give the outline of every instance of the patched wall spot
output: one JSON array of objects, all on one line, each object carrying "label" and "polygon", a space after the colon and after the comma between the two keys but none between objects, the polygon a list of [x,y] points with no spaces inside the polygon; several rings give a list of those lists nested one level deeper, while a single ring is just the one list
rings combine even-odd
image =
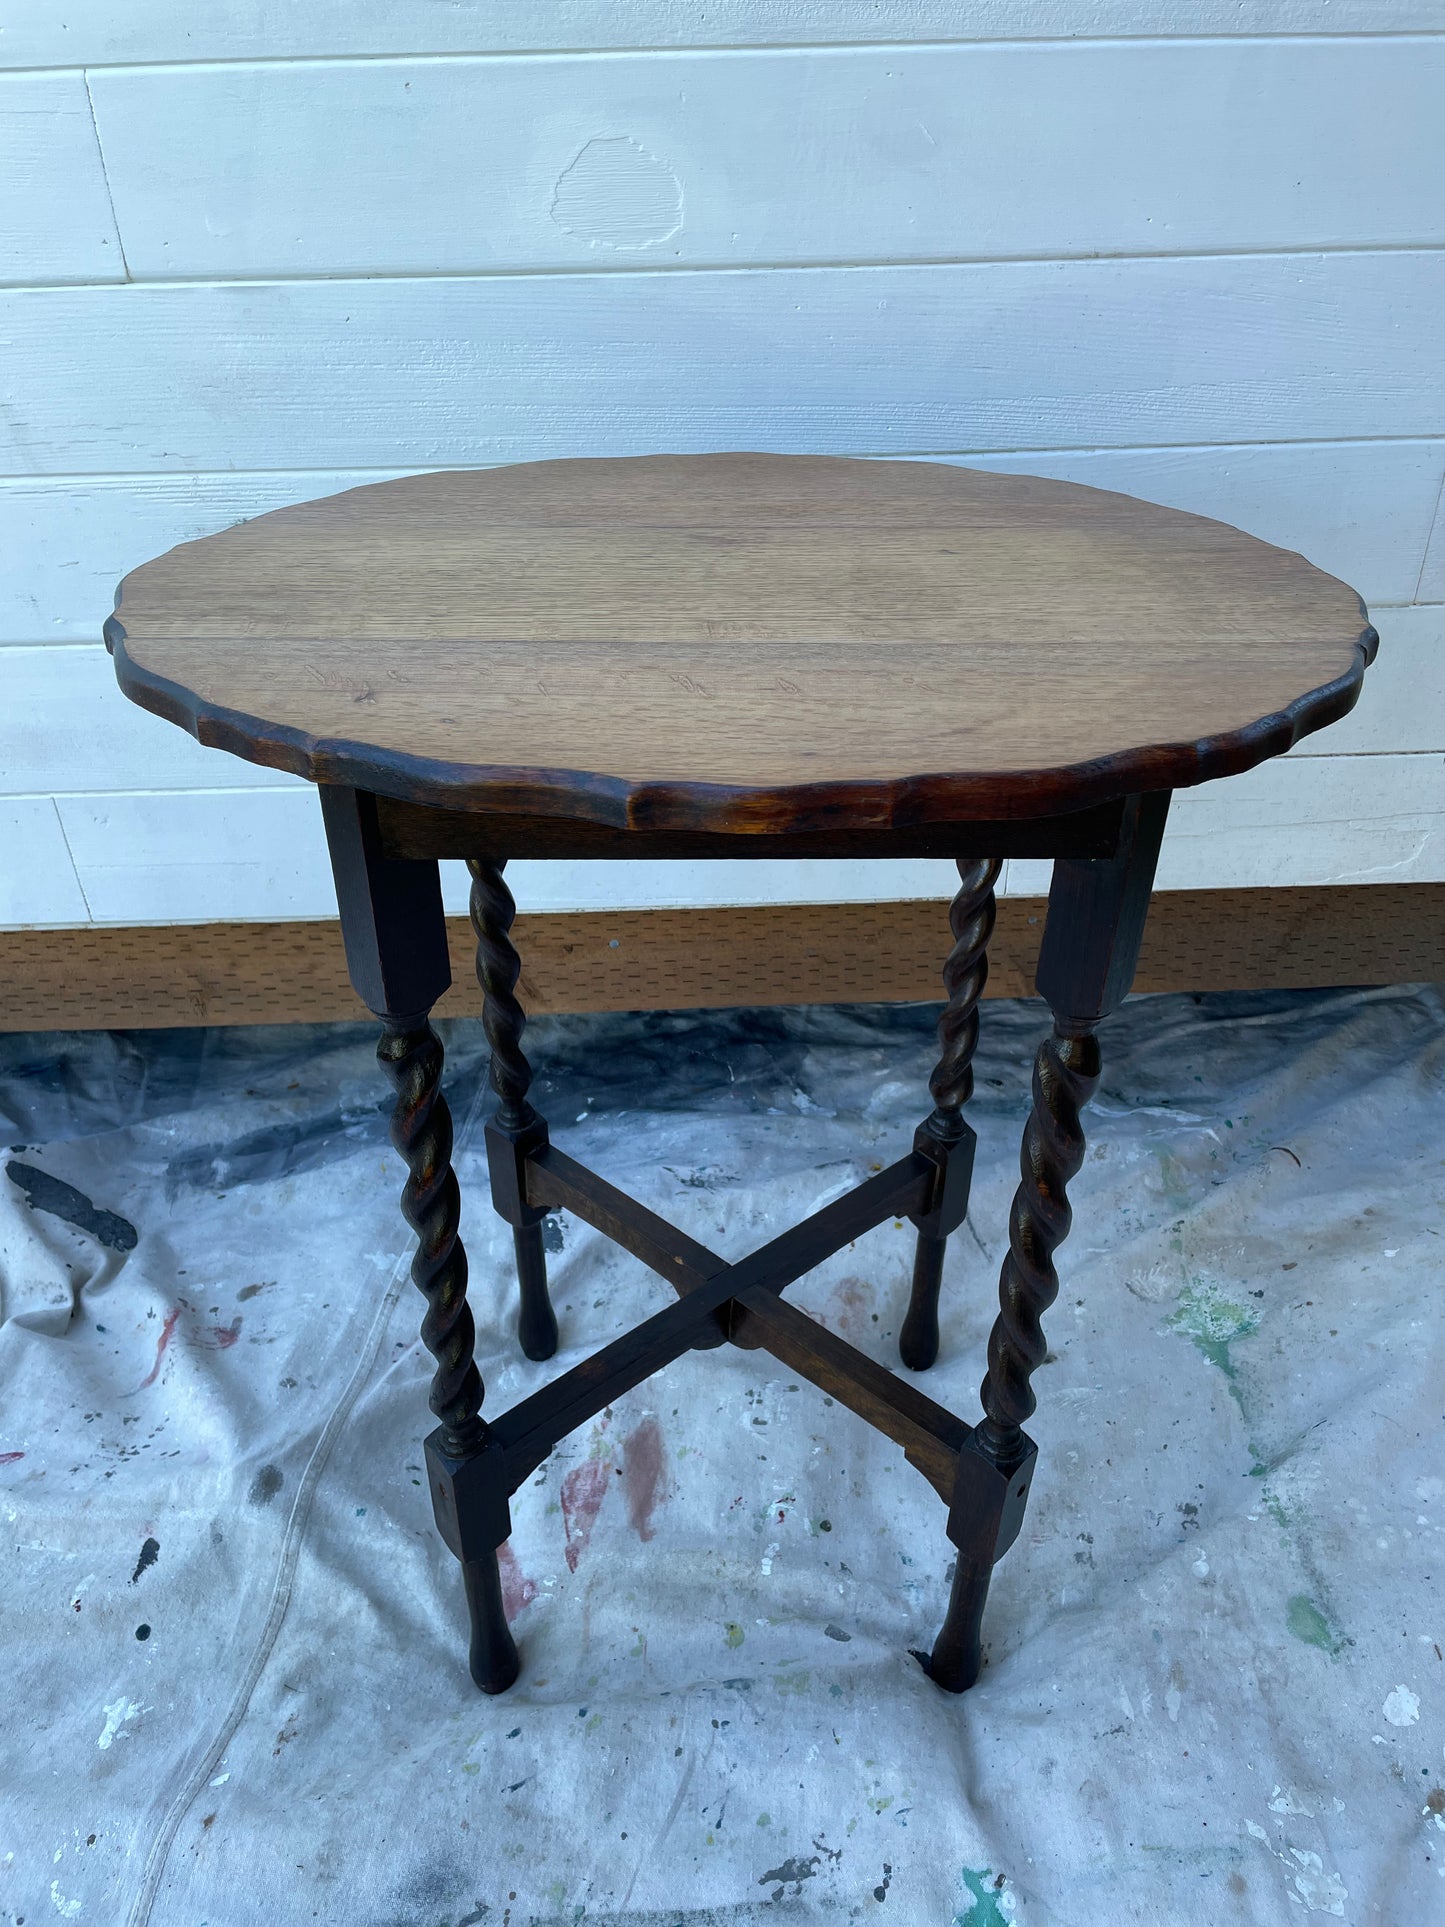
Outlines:
[{"label": "patched wall spot", "polygon": [[591,248],[636,249],[654,246],[669,239],[682,228],[683,193],[681,183],[666,163],[629,136],[598,137],[588,141],[558,180],[551,208],[552,218],[562,229]]}]

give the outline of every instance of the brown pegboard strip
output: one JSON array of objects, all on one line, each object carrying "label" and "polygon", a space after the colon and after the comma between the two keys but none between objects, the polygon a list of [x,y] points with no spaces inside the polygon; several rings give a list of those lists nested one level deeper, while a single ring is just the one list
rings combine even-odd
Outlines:
[{"label": "brown pegboard strip", "polygon": [[[518,917],[515,934],[525,964],[521,990],[529,1011],[720,1007],[838,1001],[900,1001],[941,997],[940,967],[950,938],[943,902],[904,902],[572,913]],[[0,933],[0,1029],[111,1028],[351,1019],[365,1015],[348,986],[338,924],[325,921],[38,930]],[[1159,893],[1154,900],[1136,984],[1139,991],[1321,986],[1432,980],[1445,975],[1445,883]],[[987,994],[1028,995],[1045,906],[1040,897],[1001,900]],[[478,1010],[469,926],[450,919],[455,984],[439,1010],[449,1016]]]}]

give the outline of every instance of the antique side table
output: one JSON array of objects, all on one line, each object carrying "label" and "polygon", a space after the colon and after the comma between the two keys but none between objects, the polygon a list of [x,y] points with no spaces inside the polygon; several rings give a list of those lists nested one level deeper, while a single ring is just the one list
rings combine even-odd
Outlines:
[{"label": "antique side table", "polygon": [[[1247,769],[1350,710],[1377,642],[1356,594],[1298,558],[1214,522],[1086,487],[930,464],[731,454],[551,462],[395,480],[279,511],[174,550],[124,579],[106,633],[124,693],[210,744],[318,783],[352,979],[383,1027],[378,1057],[396,1095],[391,1137],[408,1168],[401,1209],[419,1237],[412,1276],[428,1302],[421,1333],[436,1362],[426,1454],[437,1526],[464,1569],[476,1685],[500,1693],[519,1672],[497,1576],[512,1494],[565,1435],[682,1353],[724,1343],[764,1349],[892,1438],[943,1499],[957,1564],[944,1625],[924,1665],[950,1691],[974,1682],[989,1572],[1018,1535],[1035,1463],[1030,1376],[1045,1354],[1040,1320],[1059,1289],[1052,1256],[1071,1225],[1066,1186],[1084,1157],[1079,1114],[1101,1075],[1096,1028],[1130,990],[1171,790]],[[727,1263],[555,1147],[531,1103],[505,865],[510,858],[949,856],[959,864],[932,1109],[899,1161],[737,1263]],[[934,1362],[944,1243],[966,1216],[975,1137],[964,1119],[1000,860],[1013,854],[1054,859],[1036,986],[1055,1016],[1040,1048],[977,1425],[958,1417],[788,1304],[783,1289],[872,1226],[906,1214],[917,1228],[916,1265],[899,1354],[915,1373]],[[557,1347],[540,1226],[549,1210],[570,1210],[659,1273],[678,1299],[501,1416],[483,1418],[439,1043],[428,1014],[451,981],[437,859],[467,859],[496,1111],[486,1131],[493,1205],[514,1228],[523,1352],[542,1361]]]}]

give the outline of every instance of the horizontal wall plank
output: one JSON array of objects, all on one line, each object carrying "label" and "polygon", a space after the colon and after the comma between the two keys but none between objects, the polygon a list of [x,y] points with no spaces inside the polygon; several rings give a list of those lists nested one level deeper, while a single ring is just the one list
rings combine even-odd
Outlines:
[{"label": "horizontal wall plank", "polygon": [[1445,600],[1445,489],[1442,489],[1435,516],[1433,530],[1429,540],[1417,590],[1414,599],[1422,601]]},{"label": "horizontal wall plank", "polygon": [[102,644],[0,648],[0,795],[30,793],[187,790],[247,787],[309,789],[303,780],[201,745],[181,729],[138,707],[120,693],[110,656]]},{"label": "horizontal wall plank", "polygon": [[49,797],[0,797],[0,927],[85,923],[90,915],[72,863],[55,804]]},{"label": "horizontal wall plank", "polygon": [[[336,902],[317,803],[309,784],[285,788],[62,795],[55,800],[94,921],[131,923],[329,916]],[[509,883],[529,910],[666,907],[821,900],[865,900],[951,894],[958,880],[948,861],[738,861],[610,863],[520,862],[508,868]],[[447,908],[460,914],[466,907],[470,880],[460,861],[442,865]]]},{"label": "horizontal wall plank", "polygon": [[[1445,756],[1389,754],[1277,759],[1237,776],[1177,793],[1159,862],[1158,890],[1260,888],[1445,880]],[[1050,869],[1046,863],[1017,860],[1009,865],[1009,888],[1019,895],[1045,890]]]},{"label": "horizontal wall plank", "polygon": [[295,788],[61,796],[55,803],[92,918],[99,923],[310,917],[329,913],[335,901],[315,797]]},{"label": "horizontal wall plank", "polygon": [[15,474],[269,467],[440,466],[544,456],[726,448],[901,451],[1432,436],[1445,432],[1445,251],[748,272],[122,287],[0,293],[0,333],[11,342],[8,373],[20,400],[0,433],[0,465]]},{"label": "horizontal wall plank", "polygon": [[[1445,757],[1423,754],[1280,759],[1237,778],[1179,794],[1166,841],[1158,879],[1162,889],[1258,887],[1375,881],[1433,881],[1445,876]],[[61,795],[54,800],[92,920],[103,924],[320,917],[332,913],[334,898],[316,802],[302,787]],[[529,912],[945,897],[957,886],[951,864],[941,861],[737,861],[518,863],[508,873],[520,905]],[[1002,881],[1005,894],[1033,894],[1046,887],[1048,865],[1011,860]],[[464,910],[468,880],[460,862],[442,866],[448,909]],[[30,924],[50,919],[23,901],[10,921]]]},{"label": "horizontal wall plank", "polygon": [[1440,30],[1441,0],[1198,0],[1186,9],[1175,0],[971,0],[966,12],[953,0],[714,0],[705,8],[683,7],[671,0],[475,0],[368,0],[306,0],[308,4],[278,8],[262,0],[244,0],[178,13],[171,0],[135,0],[121,8],[106,0],[12,0],[0,24],[0,65],[26,66],[420,53],[437,54],[566,49],[957,40],[1148,35],[1361,34]]},{"label": "horizontal wall plank", "polygon": [[[524,966],[519,990],[529,1012],[718,1007],[841,1001],[937,1000],[948,937],[943,907],[932,901],[889,904],[828,904],[747,909],[522,915],[514,928]],[[0,934],[0,1029],[133,1027],[367,1019],[348,982],[338,923],[303,923],[235,923]],[[1143,993],[1428,981],[1438,978],[1445,949],[1445,885],[1386,885],[1331,889],[1174,893],[1156,898],[1146,927],[1135,988]],[[986,997],[1029,995],[1046,908],[1042,897],[1002,902],[992,942]],[[460,918],[449,921],[454,986],[438,1008],[443,1016],[476,1017],[471,928]]]},{"label": "horizontal wall plank", "polygon": [[[0,552],[8,564],[0,573],[0,642],[97,642],[113,605],[115,588],[124,572],[182,542],[193,540],[273,509],[384,479],[403,471],[159,474],[151,475],[0,481]],[[1391,499],[1397,502],[1408,483],[1391,487]]]},{"label": "horizontal wall plank", "polygon": [[[1401,608],[1375,607],[1370,613],[1381,638],[1379,654],[1367,674],[1360,700],[1349,716],[1300,742],[1288,755],[1292,758],[1375,756],[1397,752],[1445,752],[1445,604]],[[1360,770],[1361,782],[1369,782],[1369,770]]]},{"label": "horizontal wall plank", "polygon": [[89,83],[132,278],[451,272],[602,266],[983,259],[1445,242],[1445,39],[1387,39],[1030,45],[584,58],[272,64],[97,72]]},{"label": "horizontal wall plank", "polygon": [[[1445,464],[1445,443],[1433,440],[1078,451],[1032,451],[1014,456],[991,452],[957,457],[978,466],[1076,479],[1215,517],[1302,554],[1355,586],[1372,606],[1412,600]],[[385,472],[292,472],[142,475],[0,481],[0,550],[12,563],[0,576],[0,643],[95,641],[121,574],[169,548],[271,509],[385,478]]]},{"label": "horizontal wall plank", "polygon": [[1280,759],[1241,776],[1180,794],[1178,821],[1160,864],[1161,889],[1440,881],[1445,878],[1445,756],[1388,754],[1365,757]]},{"label": "horizontal wall plank", "polygon": [[960,460],[987,469],[1043,475],[1121,492],[1230,523],[1263,540],[1297,552],[1354,587],[1371,606],[1413,602],[1445,465],[1445,445],[1437,441],[1284,444],[1203,448],[1108,449],[966,456]]},{"label": "horizontal wall plank", "polygon": [[122,281],[126,274],[84,78],[77,73],[7,76],[0,84],[0,283]]}]

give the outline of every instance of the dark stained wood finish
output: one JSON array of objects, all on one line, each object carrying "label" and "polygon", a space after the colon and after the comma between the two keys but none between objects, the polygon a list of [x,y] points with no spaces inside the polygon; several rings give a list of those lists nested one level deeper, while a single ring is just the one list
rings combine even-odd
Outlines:
[{"label": "dark stained wood finish", "polygon": [[612,860],[678,860],[762,858],[846,859],[889,858],[1011,858],[1104,857],[1117,847],[1124,803],[1122,798],[1064,815],[1020,821],[962,824],[922,824],[888,828],[826,830],[759,836],[726,832],[626,829],[563,819],[442,810],[379,796],[374,800],[383,850],[393,856],[409,858]]},{"label": "dark stained wood finish", "polygon": [[938,1305],[947,1239],[966,1217],[976,1140],[961,1111],[973,1092],[972,1063],[979,1035],[978,1004],[988,981],[988,948],[996,923],[995,887],[1000,867],[996,859],[961,859],[958,864],[960,887],[950,907],[949,924],[954,941],[941,973],[947,1001],[938,1023],[940,1058],[929,1080],[935,1107],[915,1138],[916,1147],[929,1150],[939,1166],[939,1182],[928,1213],[919,1217],[909,1305],[898,1337],[902,1362],[915,1372],[927,1369],[935,1362],[939,1344]]},{"label": "dark stained wood finish", "polygon": [[679,1291],[692,1291],[727,1269],[726,1261],[680,1231],[550,1144],[544,1154],[531,1160],[527,1173],[528,1197],[546,1207],[567,1210],[621,1246]]},{"label": "dark stained wood finish", "polygon": [[[485,1448],[489,1430],[480,1413],[485,1390],[475,1361],[475,1328],[467,1298],[468,1264],[460,1234],[460,1191],[452,1165],[453,1125],[441,1084],[444,1049],[429,1021],[430,1006],[449,984],[448,942],[436,864],[395,859],[381,852],[370,798],[347,790],[323,794],[323,807],[350,973],[357,992],[383,1022],[377,1057],[395,1096],[389,1136],[407,1171],[401,1199],[402,1216],[417,1237],[411,1279],[427,1303],[420,1334],[436,1365],[428,1402],[439,1423],[427,1455],[465,1464]],[[491,1695],[505,1690],[517,1677],[519,1659],[504,1612],[497,1553],[507,1534],[478,1532],[474,1520],[458,1549],[470,1619],[469,1669],[477,1687]]]},{"label": "dark stained wood finish", "polygon": [[1377,641],[1355,593],[1300,559],[1211,521],[1077,485],[930,464],[742,454],[545,463],[408,478],[279,511],[177,549],[126,577],[106,632],[125,693],[212,744],[261,763],[415,802],[645,829],[765,836],[1037,817],[1241,771],[1348,711]]},{"label": "dark stained wood finish", "polygon": [[985,1412],[977,1442],[998,1463],[1009,1463],[1017,1453],[1024,1423],[1036,1407],[1029,1379],[1046,1354],[1041,1321],[1059,1289],[1051,1256],[1068,1233],[1072,1219],[1066,1188],[1081,1168],[1085,1149],[1079,1114],[1095,1090],[1102,1070],[1096,1028],[1127,996],[1133,983],[1170,799],[1166,793],[1130,799],[1120,851],[1110,859],[1055,864],[1036,985],[1054,1012],[1054,1033],[1039,1049],[1034,1068],[1032,1109],[1020,1153],[1021,1178],[1010,1216],[1010,1242],[999,1280],[1000,1311],[989,1340],[988,1369],[979,1395]]},{"label": "dark stained wood finish", "polygon": [[379,837],[375,797],[355,791],[330,787],[321,789],[320,802],[336,886],[349,975],[357,995],[373,1013],[401,1019],[430,1012],[451,984],[449,951],[437,863],[397,857],[384,850]]},{"label": "dark stained wood finish", "polygon": [[[351,982],[383,1023],[379,1056],[396,1096],[391,1135],[407,1166],[402,1212],[418,1237],[412,1276],[428,1302],[421,1333],[436,1362],[426,1463],[438,1531],[464,1567],[472,1678],[486,1693],[505,1691],[519,1671],[498,1577],[512,1494],[562,1437],[691,1348],[723,1342],[764,1347],[892,1438],[947,1502],[958,1558],[947,1618],[924,1668],[952,1692],[977,1677],[990,1568],[1019,1534],[1037,1450],[1023,1432],[1070,1210],[1065,1187],[1084,1157],[1078,1114],[1099,1080],[1096,1026],[1132,983],[1171,787],[1246,767],[1350,707],[1375,642],[1353,593],[1295,558],[1212,523],[1067,485],[932,466],[744,456],[553,464],[384,484],[283,512],[181,549],[127,578],[107,633],[126,692],[214,743],[320,781]],[[909,1154],[731,1265],[550,1145],[521,1043],[527,1003],[504,864],[521,849],[569,856],[753,847],[900,852],[930,826],[960,862],[932,1105]],[[978,1427],[968,1425],[780,1299],[787,1286],[888,1217],[909,1215],[920,1236],[903,1358],[917,1369],[932,1363],[943,1243],[967,1212],[975,1137],[964,1120],[1001,851],[971,840],[1016,821],[1056,859],[1037,979],[1056,1020],[1039,1054]],[[439,1037],[428,1019],[450,976],[436,846],[448,837],[467,859],[495,1112],[486,1129],[493,1202],[516,1232],[524,1346],[539,1359],[556,1347],[540,1232],[547,1209],[570,1209],[661,1273],[678,1299],[494,1420],[483,1417]]]},{"label": "dark stained wood finish", "polygon": [[555,1355],[559,1330],[549,1295],[542,1225],[545,1212],[528,1204],[525,1197],[525,1162],[548,1142],[547,1127],[528,1101],[532,1069],[520,1045],[526,1017],[515,993],[521,962],[510,937],[516,905],[503,877],[504,863],[472,861],[471,865],[470,917],[476,941],[476,979],[482,995],[483,1025],[491,1050],[489,1080],[500,1104],[487,1129],[488,1160],[494,1207],[512,1225],[519,1291],[518,1339],[525,1356],[539,1362]]},{"label": "dark stained wood finish", "polygon": [[1053,1258],[1073,1222],[1066,1186],[1082,1168],[1085,1144],[1079,1114],[1098,1085],[1101,1067],[1096,1027],[1127,996],[1135,973],[1170,796],[1156,793],[1128,800],[1116,855],[1110,858],[1056,862],[1036,985],[1055,1011],[1053,1034],[1041,1045],[1035,1061],[1031,1108],[1020,1153],[1020,1180],[1010,1212],[1009,1243],[999,1279],[999,1310],[988,1341],[988,1369],[979,1392],[984,1414],[959,1458],[948,1532],[959,1551],[946,1619],[925,1666],[936,1683],[956,1693],[974,1684],[982,1664],[982,1624],[992,1567],[1020,1529],[1038,1449],[1021,1428],[1037,1406],[1029,1380],[1047,1354],[1041,1321],[1060,1289]]},{"label": "dark stained wood finish", "polygon": [[733,1342],[747,1348],[761,1348],[901,1446],[907,1459],[947,1502],[952,1498],[958,1453],[974,1428],[794,1307],[758,1286],[737,1293],[732,1330]]},{"label": "dark stained wood finish", "polygon": [[643,1259],[677,1291],[680,1299],[501,1416],[491,1428],[505,1451],[511,1490],[516,1489],[560,1438],[705,1338],[715,1315],[755,1287],[775,1295],[851,1241],[920,1201],[932,1177],[924,1160],[910,1155],[869,1179],[738,1262],[730,1265],[675,1230],[597,1175],[550,1147],[529,1164],[529,1197],[571,1211]]}]

